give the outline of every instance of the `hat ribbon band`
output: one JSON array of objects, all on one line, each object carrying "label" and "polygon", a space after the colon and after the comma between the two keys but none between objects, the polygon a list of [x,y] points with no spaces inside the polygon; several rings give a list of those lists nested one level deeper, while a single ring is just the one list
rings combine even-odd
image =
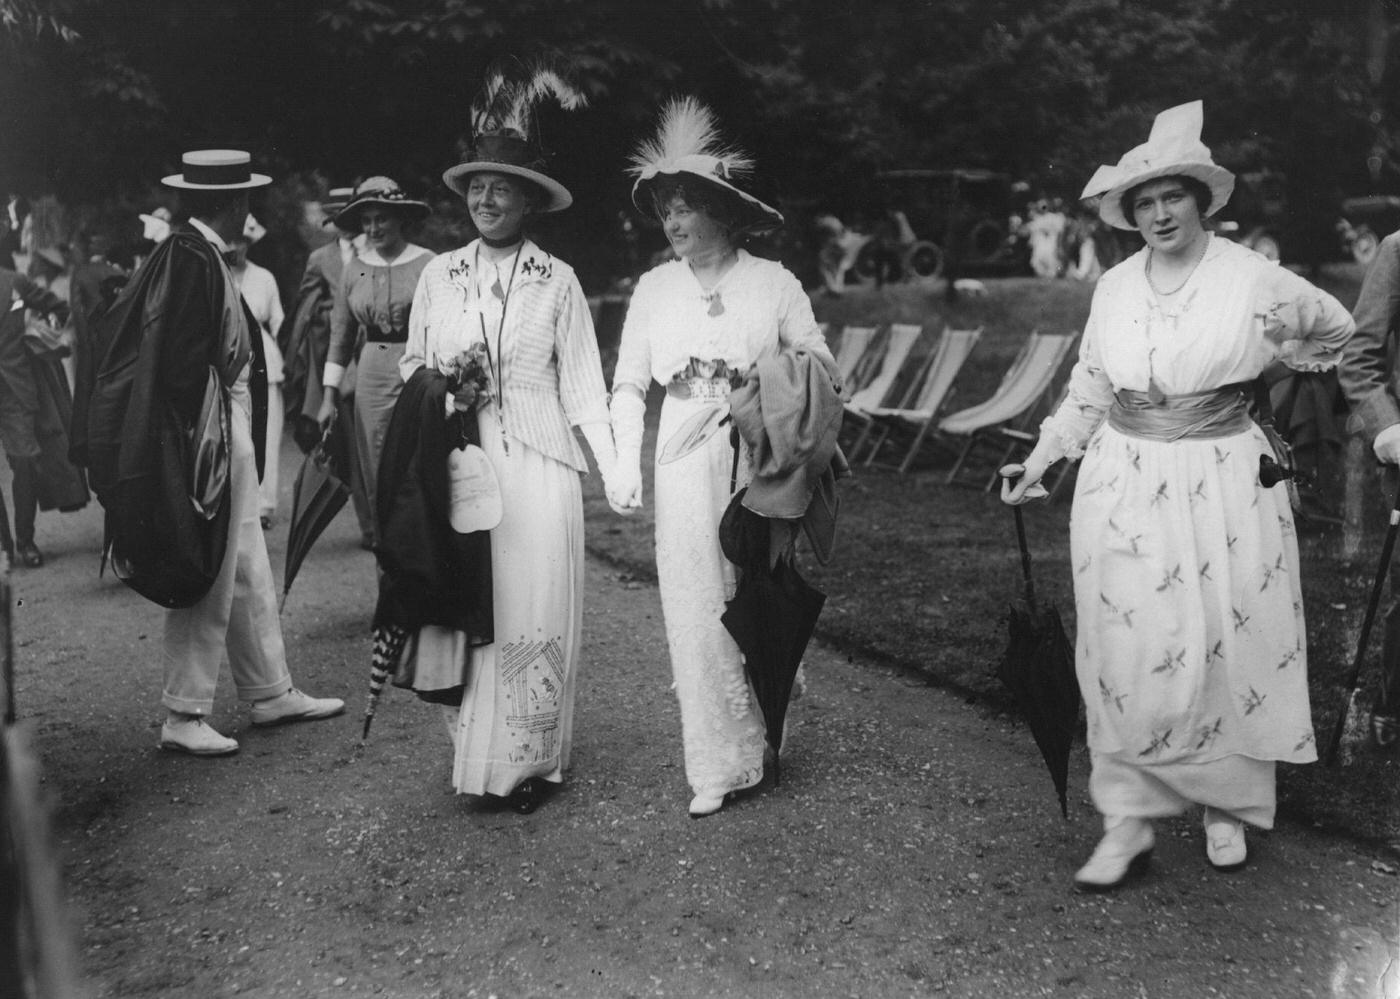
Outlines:
[{"label": "hat ribbon band", "polygon": [[182,177],[187,183],[212,186],[244,183],[251,179],[250,165],[246,163],[230,164],[197,164],[185,163]]}]

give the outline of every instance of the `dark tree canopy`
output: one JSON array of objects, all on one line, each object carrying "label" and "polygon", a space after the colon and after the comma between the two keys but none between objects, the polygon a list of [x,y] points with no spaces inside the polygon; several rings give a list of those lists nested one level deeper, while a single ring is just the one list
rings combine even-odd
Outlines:
[{"label": "dark tree canopy", "polygon": [[0,0],[0,189],[94,201],[149,199],[159,176],[176,168],[181,150],[211,145],[246,146],[275,175],[310,174],[334,183],[385,172],[423,193],[442,193],[437,177],[454,160],[467,128],[467,109],[488,63],[505,56],[547,55],[566,62],[592,103],[580,113],[546,113],[540,122],[558,174],[575,192],[577,208],[557,225],[575,252],[616,228],[618,213],[630,210],[624,160],[666,96],[692,92],[713,104],[729,132],[758,158],[760,191],[794,212],[847,206],[880,168],[980,166],[1025,179],[1034,191],[1073,199],[1094,167],[1141,141],[1156,110],[1197,96],[1207,101],[1206,140],[1221,161],[1239,171],[1268,169],[1288,176],[1290,195],[1299,205],[1334,203],[1341,194],[1400,188],[1395,165],[1400,89],[1387,42],[1400,20],[1400,0],[1051,0],[683,0],[673,3],[590,0],[311,0]]}]

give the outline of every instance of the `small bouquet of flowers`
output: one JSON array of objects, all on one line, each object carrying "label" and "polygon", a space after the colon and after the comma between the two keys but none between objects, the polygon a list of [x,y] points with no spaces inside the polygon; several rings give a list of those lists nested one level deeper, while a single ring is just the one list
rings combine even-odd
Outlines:
[{"label": "small bouquet of flowers", "polygon": [[493,397],[488,353],[484,343],[476,342],[460,353],[439,361],[438,368],[447,378],[449,392],[455,396],[454,407],[460,410],[482,405]]}]

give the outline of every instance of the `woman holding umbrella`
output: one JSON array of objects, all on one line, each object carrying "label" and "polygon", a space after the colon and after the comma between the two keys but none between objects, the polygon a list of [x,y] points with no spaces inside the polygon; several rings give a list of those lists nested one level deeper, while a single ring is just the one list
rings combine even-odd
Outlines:
[{"label": "woman holding umbrella", "polygon": [[1104,838],[1074,879],[1082,890],[1116,888],[1146,860],[1155,843],[1151,820],[1203,804],[1207,859],[1216,870],[1235,870],[1247,860],[1244,823],[1270,829],[1275,814],[1275,762],[1305,763],[1317,759],[1309,707],[1298,553],[1288,493],[1260,472],[1273,461],[1269,439],[1247,412],[1254,380],[1275,361],[1304,372],[1334,367],[1354,324],[1338,302],[1294,273],[1208,231],[1204,221],[1227,202],[1235,181],[1201,142],[1202,104],[1194,102],[1159,113],[1148,141],[1094,174],[1082,196],[1100,198],[1099,214],[1110,226],[1140,232],[1147,246],[1100,278],[1065,402],[1042,425],[1039,441],[1023,465],[1004,468],[1003,499],[1022,503],[1053,461],[1083,456],[1069,528],[1078,626],[1076,671],[1088,718],[1092,799],[1104,818]]},{"label": "woman holding umbrella", "polygon": [[589,466],[571,428],[580,427],[606,483],[615,461],[599,352],[586,298],[571,267],[527,238],[525,228],[531,216],[565,210],[573,201],[568,189],[546,173],[543,154],[529,138],[531,96],[551,87],[567,108],[578,100],[553,77],[517,86],[493,77],[473,111],[473,147],[467,160],[445,171],[444,183],[462,197],[480,237],[426,265],[413,300],[407,347],[399,367],[405,382],[425,366],[449,373],[473,356],[488,387],[483,394],[475,382],[449,397],[453,409],[475,412],[479,441],[499,486],[500,520],[488,533],[494,642],[474,647],[465,631],[429,623],[417,629],[402,653],[416,674],[465,674],[460,708],[446,709],[453,748],[453,783],[458,793],[506,797],[519,813],[533,812],[549,788],[562,782],[569,763],[576,675],[580,649],[584,560],[581,478]]},{"label": "woman holding umbrella", "polygon": [[403,384],[398,365],[405,352],[414,289],[433,252],[407,240],[406,228],[430,214],[427,203],[409,198],[396,182],[380,175],[359,183],[350,202],[336,215],[335,226],[346,232],[363,233],[365,244],[344,268],[332,305],[330,339],[323,375],[323,397],[317,420],[324,429],[335,415],[346,369],[359,351],[354,391],[354,442],[367,509],[374,512],[377,470],[390,418]]},{"label": "woman holding umbrella", "polygon": [[[642,502],[640,458],[646,392],[653,379],[665,386],[655,475],[657,568],[673,674],[681,710],[686,771],[693,796],[688,811],[695,818],[718,812],[727,794],[757,785],[764,774],[765,727],[745,674],[740,650],[720,619],[736,585],[735,567],[722,552],[717,530],[734,489],[750,480],[750,470],[710,413],[728,412],[731,380],[787,347],[806,351],[835,365],[798,280],[779,264],[750,255],[740,244],[747,235],[782,225],[782,215],[734,183],[752,165],[745,156],[722,143],[711,111],[692,98],[665,107],[658,134],[635,153],[633,200],[640,210],[656,214],[678,259],[657,266],[640,278],[627,311],[613,385],[612,416],[619,466],[608,498],[615,509],[636,509]],[[710,432],[695,432],[698,419]]]}]

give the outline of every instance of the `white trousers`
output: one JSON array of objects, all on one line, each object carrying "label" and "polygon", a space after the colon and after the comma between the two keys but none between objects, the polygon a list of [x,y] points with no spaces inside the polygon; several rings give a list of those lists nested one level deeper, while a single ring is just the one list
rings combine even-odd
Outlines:
[{"label": "white trousers", "polygon": [[268,411],[266,423],[264,472],[259,488],[259,513],[274,518],[278,505],[280,452],[283,435],[284,419],[282,382],[270,382],[268,388]]},{"label": "white trousers", "polygon": [[163,704],[174,711],[203,715],[211,713],[221,662],[227,656],[239,698],[251,701],[278,695],[291,688],[277,606],[276,588],[259,519],[258,485],[246,380],[235,386],[231,417],[231,471],[229,539],[224,561],[212,589],[194,606],[166,611],[163,650],[165,677]]}]

